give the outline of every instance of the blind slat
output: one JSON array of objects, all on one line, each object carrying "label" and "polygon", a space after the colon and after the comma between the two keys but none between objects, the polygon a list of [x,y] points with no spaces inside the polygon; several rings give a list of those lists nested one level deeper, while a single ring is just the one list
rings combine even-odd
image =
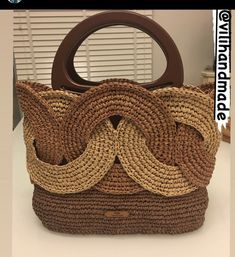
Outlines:
[{"label": "blind slat", "polygon": [[[84,79],[97,80],[99,81],[108,78],[125,78],[135,80],[139,82],[152,81],[152,39],[143,32],[134,28],[119,25],[105,28],[95,32],[81,45],[74,58],[74,66],[76,70]],[[49,10],[38,10],[26,11],[16,10],[14,13],[14,50],[15,54],[18,79],[32,79],[50,85],[51,81],[51,70],[55,54],[61,42],[70,30],[85,18],[100,12],[103,10],[73,10],[69,11]],[[152,19],[152,10],[138,10],[137,12],[145,15]]]}]

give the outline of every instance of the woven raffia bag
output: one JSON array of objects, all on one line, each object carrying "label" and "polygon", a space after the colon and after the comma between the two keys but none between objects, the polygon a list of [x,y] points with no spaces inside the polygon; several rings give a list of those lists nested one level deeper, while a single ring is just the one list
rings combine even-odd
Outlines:
[{"label": "woven raffia bag", "polygon": [[[52,72],[52,83],[53,89],[44,85],[27,81],[18,81],[17,90],[24,116],[24,136],[27,153],[27,169],[34,187],[33,200],[33,209],[45,227],[53,231],[84,234],[181,233],[195,230],[203,224],[208,202],[207,188],[215,165],[215,157],[219,144],[220,135],[213,117],[213,99],[202,88],[183,85],[183,66],[178,50],[167,32],[152,20],[138,14],[127,12],[112,11],[95,15],[82,22],[69,32],[61,44],[55,57]],[[92,32],[110,25],[127,25],[140,29],[150,35],[160,46],[164,52],[167,60],[167,68],[163,75],[157,80],[150,83],[143,84],[123,79],[111,79],[100,82],[92,82],[84,80],[76,73],[73,63],[74,55],[81,44]]]}]

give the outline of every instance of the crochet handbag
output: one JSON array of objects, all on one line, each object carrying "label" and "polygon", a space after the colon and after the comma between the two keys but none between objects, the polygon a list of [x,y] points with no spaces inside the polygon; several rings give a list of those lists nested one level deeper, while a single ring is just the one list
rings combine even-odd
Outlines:
[{"label": "crochet handbag", "polygon": [[[180,55],[176,46],[166,31],[151,19],[128,11],[111,11],[97,14],[83,21],[70,31],[62,42],[55,56],[52,72],[52,88],[35,82],[25,81],[17,81],[17,90],[24,116],[24,135],[27,157],[27,169],[34,187],[33,200],[33,209],[45,227],[52,231],[83,234],[99,234],[164,233],[173,234],[187,232],[197,229],[203,224],[208,202],[207,186],[211,178],[215,163],[215,156],[219,145],[220,135],[213,117],[213,99],[200,87],[183,85],[183,67]],[[109,79],[99,82],[93,82],[82,79],[76,72],[73,63],[74,56],[78,48],[87,37],[97,30],[112,25],[126,25],[140,29],[148,34],[160,45],[167,59],[167,67],[163,75],[154,82],[142,84],[124,79]]]}]

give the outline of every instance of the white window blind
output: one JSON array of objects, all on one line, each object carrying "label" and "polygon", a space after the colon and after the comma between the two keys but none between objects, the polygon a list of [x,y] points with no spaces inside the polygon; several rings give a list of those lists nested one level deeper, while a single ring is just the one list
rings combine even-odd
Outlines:
[{"label": "white window blind", "polygon": [[[81,77],[93,81],[98,81],[109,78],[125,78],[134,80],[140,82],[152,81],[152,40],[148,35],[141,31],[134,28],[122,26],[112,26],[98,31],[93,34],[82,44],[77,53],[74,60],[74,66]],[[14,52],[18,79],[31,79],[49,85],[51,84],[51,71],[54,56],[61,42],[69,31],[80,22],[86,18],[102,11],[84,10],[62,11],[54,10],[46,11],[44,10],[33,11],[14,11]],[[152,18],[152,10],[138,10],[137,12]]]}]

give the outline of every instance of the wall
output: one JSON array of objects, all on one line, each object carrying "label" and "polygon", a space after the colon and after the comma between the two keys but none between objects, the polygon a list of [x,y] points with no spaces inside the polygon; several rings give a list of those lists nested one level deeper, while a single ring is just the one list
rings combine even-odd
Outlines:
[{"label": "wall", "polygon": [[1,144],[0,151],[0,199],[1,204],[0,221],[0,236],[1,234],[0,242],[1,256],[7,257],[11,256],[11,237],[12,229],[11,225],[12,219],[12,109],[13,101],[12,103],[13,65],[13,32],[13,15],[12,11],[0,10],[0,24],[5,24],[0,26],[0,33],[1,37],[0,48],[0,73],[1,83],[0,106],[1,127],[0,134],[0,140]]},{"label": "wall", "polygon": [[14,63],[13,72],[13,129],[15,129],[15,128],[21,119],[22,118],[22,114],[20,108],[19,109],[19,104],[16,92],[16,79],[17,81],[16,71],[15,62],[12,63]]},{"label": "wall", "polygon": [[[201,84],[201,71],[208,65],[213,65],[213,35],[212,10],[154,10],[153,16],[156,22],[158,22],[171,36],[179,49],[182,59],[184,67],[184,84]],[[156,80],[162,73],[166,64],[165,61],[164,56],[159,47],[154,44],[153,54],[154,52],[153,65],[153,75]]]}]

